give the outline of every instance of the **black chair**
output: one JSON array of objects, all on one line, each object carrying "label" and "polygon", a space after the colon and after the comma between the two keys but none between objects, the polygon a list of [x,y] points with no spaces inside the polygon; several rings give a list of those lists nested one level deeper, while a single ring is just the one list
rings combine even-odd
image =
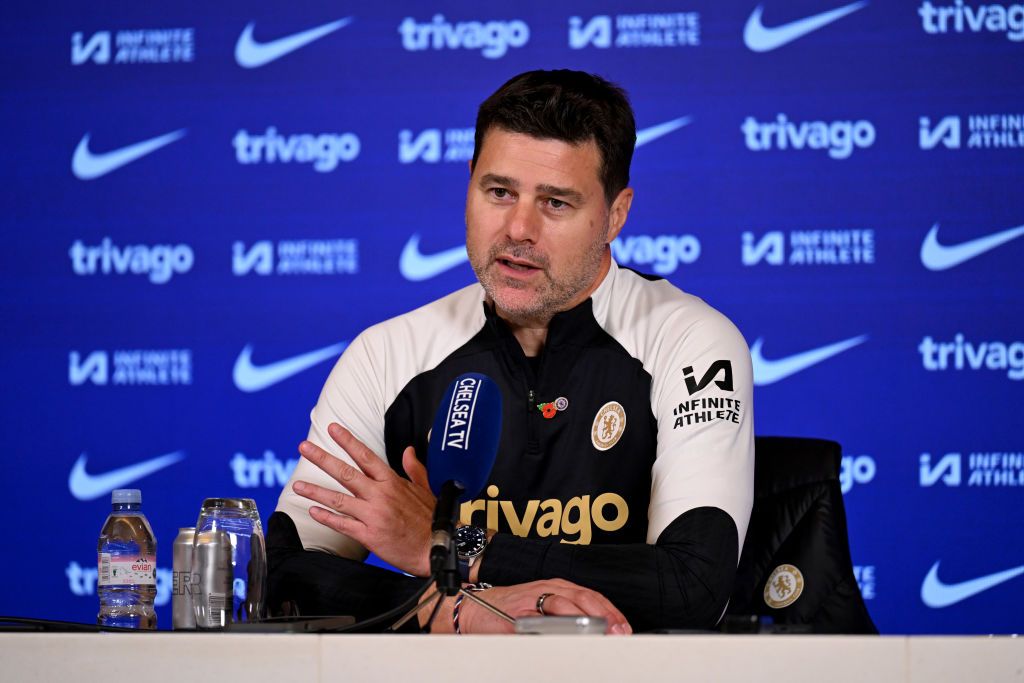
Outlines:
[{"label": "black chair", "polygon": [[734,586],[727,612],[727,624],[745,616],[764,622],[772,621],[775,630],[808,631],[818,633],[877,633],[855,580],[849,548],[846,520],[840,484],[841,447],[838,443],[818,439],[771,437],[756,437],[755,442],[755,499]]}]

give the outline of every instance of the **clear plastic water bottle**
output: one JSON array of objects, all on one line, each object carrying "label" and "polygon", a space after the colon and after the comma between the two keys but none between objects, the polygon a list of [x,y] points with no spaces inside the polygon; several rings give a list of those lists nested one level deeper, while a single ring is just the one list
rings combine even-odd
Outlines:
[{"label": "clear plastic water bottle", "polygon": [[137,489],[119,489],[112,492],[112,510],[101,531],[98,541],[98,573],[97,586],[100,604],[97,620],[98,625],[145,629],[156,629],[157,621],[154,605],[156,593],[156,543],[152,529],[141,509],[141,492]]}]

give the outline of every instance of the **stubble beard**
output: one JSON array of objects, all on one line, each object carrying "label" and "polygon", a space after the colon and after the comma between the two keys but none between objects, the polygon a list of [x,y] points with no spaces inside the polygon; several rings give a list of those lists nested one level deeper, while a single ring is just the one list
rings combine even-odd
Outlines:
[{"label": "stubble beard", "polygon": [[[475,259],[470,250],[470,261],[477,278],[499,311],[512,322],[522,324],[547,324],[555,314],[568,309],[570,304],[580,293],[591,286],[600,271],[602,260],[607,245],[605,241],[607,230],[580,255],[579,266],[556,281],[550,271],[550,259],[526,245],[508,242],[492,245],[482,262]],[[539,283],[521,281],[501,276],[497,271],[497,258],[499,254],[525,260],[539,266],[542,279]],[[516,296],[516,292],[523,292],[525,296]],[[529,296],[529,290],[534,290],[533,296]]]}]

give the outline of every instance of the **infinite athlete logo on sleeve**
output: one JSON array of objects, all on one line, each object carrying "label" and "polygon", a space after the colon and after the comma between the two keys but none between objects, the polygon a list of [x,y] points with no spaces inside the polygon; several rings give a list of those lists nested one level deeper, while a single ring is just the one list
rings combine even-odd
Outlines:
[{"label": "infinite athlete logo on sleeve", "polygon": [[[673,408],[674,423],[672,429],[720,420],[738,424],[740,418],[741,400],[723,397],[702,397],[681,402]],[[700,381],[696,380],[693,366],[683,367],[684,380],[687,391],[690,396],[701,391],[713,383],[721,391],[733,391],[734,387],[731,361],[725,360],[716,360],[701,376]]]}]

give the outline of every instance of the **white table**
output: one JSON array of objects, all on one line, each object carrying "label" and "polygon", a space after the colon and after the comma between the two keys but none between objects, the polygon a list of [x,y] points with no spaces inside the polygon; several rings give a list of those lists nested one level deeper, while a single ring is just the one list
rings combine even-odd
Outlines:
[{"label": "white table", "polygon": [[108,681],[234,683],[278,683],[329,681],[451,681],[481,683],[509,681],[557,681],[561,683],[585,683],[589,681],[708,681],[863,682],[1024,681],[1024,638],[950,637],[773,636],[701,635],[679,636],[472,636],[243,634],[161,632],[137,634],[0,634],[0,681],[74,683],[82,681]]}]

